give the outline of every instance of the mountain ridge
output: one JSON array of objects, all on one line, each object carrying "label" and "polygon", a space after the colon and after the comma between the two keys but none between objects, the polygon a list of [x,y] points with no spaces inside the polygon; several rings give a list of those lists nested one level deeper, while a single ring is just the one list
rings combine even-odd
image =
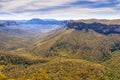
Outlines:
[{"label": "mountain ridge", "polygon": [[113,34],[111,33],[115,34],[114,33],[118,34],[116,33],[120,34],[120,25],[117,24],[115,25],[104,24],[96,22],[91,23],[77,22],[71,21],[67,21],[69,22],[66,22],[65,26],[68,28],[72,28],[77,30],[81,30],[85,29],[86,31],[86,32],[90,30],[91,29],[97,32],[103,34],[107,34],[105,35],[109,34]]}]

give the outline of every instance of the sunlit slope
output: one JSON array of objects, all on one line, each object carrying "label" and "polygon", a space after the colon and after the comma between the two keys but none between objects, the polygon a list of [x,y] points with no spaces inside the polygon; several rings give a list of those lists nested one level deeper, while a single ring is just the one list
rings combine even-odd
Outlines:
[{"label": "sunlit slope", "polygon": [[[38,70],[37,70],[33,73],[26,77],[28,79],[37,80],[35,79],[40,80],[111,80],[112,77],[114,79],[116,77],[110,70],[103,66],[99,64],[90,62],[84,60],[70,59],[64,59],[60,58],[62,59],[57,59],[53,60],[50,62],[40,66],[39,68],[38,66]],[[108,76],[111,74],[112,74],[112,76]]]},{"label": "sunlit slope", "polygon": [[120,39],[120,35],[119,34],[115,34],[105,35],[97,33],[91,30],[88,32],[87,32],[84,30],[78,30],[72,29],[68,29],[63,31],[57,35],[53,37],[48,39],[48,40],[39,41],[36,43],[35,44],[32,50],[36,55],[40,55],[48,57],[55,57],[55,56],[71,58],[80,58],[90,60],[96,61],[97,60],[104,60],[108,58],[111,54],[112,50],[111,49],[115,44],[119,43]]},{"label": "sunlit slope", "polygon": [[[57,40],[58,41],[64,36],[66,36],[73,31],[75,30],[67,30],[69,31],[64,30],[60,32],[55,35],[46,36],[45,39],[39,41],[35,43],[33,47],[32,48],[32,52],[36,53],[38,55],[42,55],[42,53],[44,57],[45,56],[48,55],[43,53],[48,53],[47,52],[49,48],[50,49],[56,42],[57,44]],[[47,38],[46,39],[46,37],[47,37]]]},{"label": "sunlit slope", "polygon": [[[48,62],[44,63],[37,65],[39,64],[32,65],[27,67],[27,66],[25,67],[21,65],[15,65],[7,67],[7,66],[4,68],[3,73],[6,74],[6,72],[7,72],[7,78],[22,80],[30,79],[31,80],[62,80],[60,79],[65,80],[115,80],[115,79],[117,80],[116,75],[114,75],[114,73],[108,68],[100,64],[87,61],[78,59],[69,59],[61,58],[58,58],[54,59]],[[17,69],[17,73],[16,71]],[[5,71],[6,71],[5,73],[4,72]]]},{"label": "sunlit slope", "polygon": [[103,65],[107,66],[108,67],[113,71],[116,76],[117,74],[117,76],[120,80],[120,51],[115,51],[110,59],[103,63]]}]

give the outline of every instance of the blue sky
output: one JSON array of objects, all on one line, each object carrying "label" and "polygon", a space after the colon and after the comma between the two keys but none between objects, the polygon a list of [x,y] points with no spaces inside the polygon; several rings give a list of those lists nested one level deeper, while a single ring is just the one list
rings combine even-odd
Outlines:
[{"label": "blue sky", "polygon": [[59,20],[66,19],[88,19],[92,18],[103,19],[119,19],[120,17],[120,0],[0,0],[0,19],[25,19],[38,18],[45,19],[47,18],[52,19],[50,18],[57,19],[61,19]]}]

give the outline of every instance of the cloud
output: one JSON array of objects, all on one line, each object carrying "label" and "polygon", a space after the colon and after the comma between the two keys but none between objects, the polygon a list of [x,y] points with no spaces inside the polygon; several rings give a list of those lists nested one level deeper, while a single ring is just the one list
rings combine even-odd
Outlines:
[{"label": "cloud", "polygon": [[[26,12],[18,14],[21,16],[25,16],[30,19],[34,17],[37,18],[48,18],[63,19],[80,19],[84,18],[82,19],[95,18],[105,18],[109,19],[110,18],[115,18],[113,17],[118,18],[119,14],[116,12],[118,11],[110,8],[99,8],[95,9],[91,8],[84,8],[76,7],[72,7],[70,8],[61,9],[49,11],[48,13],[46,12],[43,14],[39,12],[37,12],[37,11],[33,13],[34,12]],[[111,14],[114,14],[115,16],[111,16]],[[116,15],[118,17],[115,17]]]},{"label": "cloud", "polygon": [[64,5],[69,4],[76,1],[77,0],[13,0],[9,1],[11,0],[6,0],[5,2],[1,1],[3,2],[0,1],[1,11],[4,12],[15,12],[19,11],[17,12],[28,10],[35,10],[40,9],[38,10],[50,7],[54,7]]},{"label": "cloud", "polygon": [[0,18],[2,19],[6,18],[13,19],[24,19],[24,18],[28,19],[36,17],[43,18],[48,18],[65,19],[70,19],[87,18],[116,18],[117,15],[117,19],[120,13],[120,7],[119,9],[120,4],[120,0],[113,0],[115,1],[109,0],[0,0]]}]

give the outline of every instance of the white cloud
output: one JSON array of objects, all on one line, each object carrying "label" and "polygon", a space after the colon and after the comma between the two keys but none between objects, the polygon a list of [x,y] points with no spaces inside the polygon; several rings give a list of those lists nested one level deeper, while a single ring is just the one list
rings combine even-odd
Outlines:
[{"label": "white cloud", "polygon": [[85,1],[96,2],[107,2],[109,0],[79,0],[81,1]]},{"label": "white cloud", "polygon": [[1,12],[11,12],[20,11],[24,11],[30,9],[30,10],[35,9],[33,10],[38,9],[43,9],[49,7],[59,6],[71,3],[76,1],[78,0],[8,0],[5,2],[0,2],[1,10],[0,8]]},{"label": "white cloud", "polygon": [[118,13],[116,12],[118,11],[110,8],[95,8],[97,9],[88,8],[72,7],[73,8],[68,8],[56,10],[50,11],[47,13],[42,14],[42,13],[35,11],[37,12],[26,12],[18,14],[17,13],[17,17],[22,18],[24,19],[26,16],[27,19],[36,18],[48,18],[63,19],[81,19],[84,18],[82,19],[91,18],[110,18],[110,19],[116,16],[111,16],[111,14],[115,14],[117,17],[115,18],[118,18],[120,12]]},{"label": "white cloud", "polygon": [[119,4],[117,5],[116,6],[116,7],[120,7],[120,4]]},{"label": "white cloud", "polygon": [[34,10],[47,8],[52,7],[65,5],[76,2],[77,1],[83,1],[98,2],[106,2],[109,0],[5,0],[1,2],[0,3],[0,11],[3,12],[14,12],[19,11],[20,12],[28,10]]},{"label": "white cloud", "polygon": [[[99,4],[100,3],[109,2],[109,0],[4,0],[2,1],[0,0],[1,1],[0,4],[0,12],[4,12],[9,13],[11,14],[2,14],[2,17],[0,13],[0,18],[3,19],[27,19],[36,18],[34,17],[39,18],[48,18],[65,19],[74,19],[85,18],[83,19],[88,18],[119,18],[120,11],[113,9],[120,6],[118,5],[112,8],[111,7],[103,8],[105,7],[101,8],[90,8],[90,7],[86,5],[85,4],[86,8],[84,6],[84,8],[80,6],[78,7],[71,5],[71,7],[68,7],[59,9],[55,9],[48,11],[41,11],[41,9],[46,9],[52,7],[64,6],[68,5],[77,1],[87,1],[94,2]],[[16,13],[16,12],[20,12],[21,13]]]}]

